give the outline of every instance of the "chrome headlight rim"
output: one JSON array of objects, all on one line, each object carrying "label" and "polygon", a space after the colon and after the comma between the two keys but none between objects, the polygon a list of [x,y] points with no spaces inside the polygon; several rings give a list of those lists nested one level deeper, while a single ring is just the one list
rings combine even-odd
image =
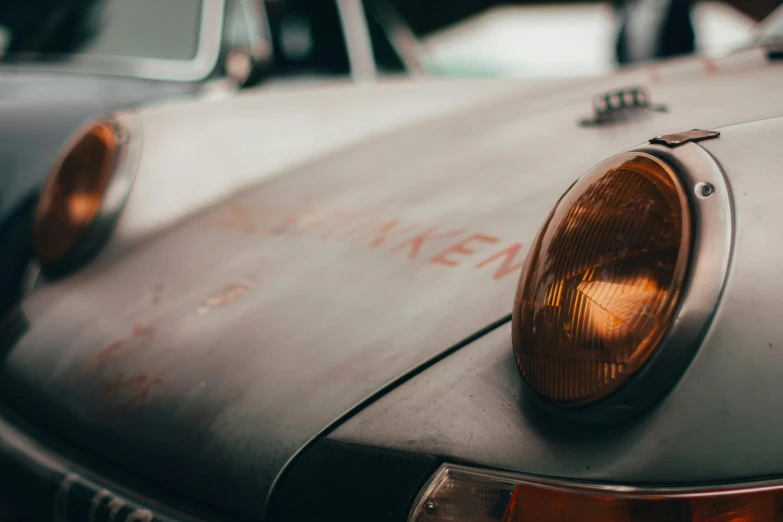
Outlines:
[{"label": "chrome headlight rim", "polygon": [[682,377],[701,346],[719,306],[730,269],[735,229],[732,195],[725,172],[715,158],[697,143],[690,142],[674,148],[653,144],[645,144],[624,151],[619,154],[639,153],[648,155],[669,165],[677,175],[685,190],[690,211],[692,227],[690,261],[683,283],[681,296],[673,317],[662,339],[647,361],[615,392],[593,403],[571,408],[561,408],[550,404],[529,387],[519,371],[526,390],[524,401],[532,418],[560,419],[565,422],[588,426],[612,426],[632,419],[665,397]]},{"label": "chrome headlight rim", "polygon": [[110,124],[116,136],[116,145],[113,164],[99,209],[92,221],[68,251],[58,260],[51,262],[43,262],[34,251],[33,255],[41,267],[41,273],[48,279],[55,279],[65,276],[82,266],[96,255],[108,240],[117,222],[129,196],[137,173],[141,154],[142,140],[142,129],[140,118],[135,113],[121,112],[97,118],[82,126],[74,133],[60,153],[51,170],[47,183],[56,175],[62,164],[77,142],[98,124]]}]

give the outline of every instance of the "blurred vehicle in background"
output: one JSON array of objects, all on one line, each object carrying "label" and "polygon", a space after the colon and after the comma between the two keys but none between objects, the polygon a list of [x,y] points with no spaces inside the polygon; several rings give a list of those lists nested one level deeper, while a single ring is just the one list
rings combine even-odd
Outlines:
[{"label": "blurred vehicle in background", "polygon": [[619,65],[669,58],[693,53],[695,49],[695,37],[691,14],[692,0],[614,0],[619,26],[616,49],[616,58]]},{"label": "blurred vehicle in background", "polygon": [[335,78],[372,79],[378,74],[415,73],[421,71],[417,43],[405,24],[384,0],[269,1],[249,0],[20,0],[0,3],[0,253],[0,312],[18,297],[20,276],[30,252],[29,233],[34,203],[43,182],[58,162],[58,156],[83,123],[116,110],[178,97],[211,98],[230,95],[265,80],[269,85],[322,81]]},{"label": "blurred vehicle in background", "polygon": [[[444,75],[507,76],[530,79],[543,78],[596,76],[611,73],[617,66],[616,50],[619,28],[622,20],[609,2],[587,2],[560,4],[552,2],[529,5],[514,5],[510,2],[486,9],[471,17],[423,36],[422,43],[427,49],[428,69]],[[723,56],[750,43],[755,20],[725,2],[701,1],[694,3],[691,15],[695,33],[695,52],[711,57]]]}]

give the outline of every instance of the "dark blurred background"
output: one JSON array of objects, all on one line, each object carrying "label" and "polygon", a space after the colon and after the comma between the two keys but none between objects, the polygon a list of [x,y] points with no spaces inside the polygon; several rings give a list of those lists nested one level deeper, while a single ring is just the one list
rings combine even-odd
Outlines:
[{"label": "dark blurred background", "polygon": [[[425,69],[431,73],[450,76],[514,76],[537,77],[594,75],[605,74],[616,65],[671,57],[694,52],[718,56],[750,42],[750,28],[780,5],[779,0],[737,0],[715,1],[669,0],[627,0],[548,2],[521,0],[362,0],[365,6],[382,3],[391,5],[421,45],[427,60]],[[46,25],[56,22],[57,31],[46,29],[46,46],[50,52],[76,52],[84,41],[94,40],[93,21],[79,13],[89,13],[98,0],[0,0],[0,24],[16,35],[6,53],[44,47],[35,32],[41,33],[43,19],[34,13],[50,12]],[[321,0],[261,0],[271,15],[294,5],[307,5],[309,11],[331,3]],[[328,49],[331,38],[323,37],[316,49]],[[125,40],[132,40],[135,33],[131,31]]]}]

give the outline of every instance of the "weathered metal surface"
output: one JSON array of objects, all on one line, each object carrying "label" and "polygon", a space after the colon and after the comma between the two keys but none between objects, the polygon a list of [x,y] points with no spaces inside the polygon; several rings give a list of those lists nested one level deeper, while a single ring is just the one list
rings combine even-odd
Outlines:
[{"label": "weathered metal surface", "polygon": [[452,460],[547,476],[625,484],[692,485],[702,483],[740,482],[767,476],[783,477],[783,455],[780,451],[780,431],[783,427],[783,397],[780,393],[780,376],[783,371],[783,326],[779,294],[783,281],[779,268],[783,253],[783,230],[778,225],[780,218],[779,194],[783,191],[783,182],[777,172],[778,145],[783,135],[783,118],[722,129],[722,139],[700,143],[724,165],[732,188],[736,223],[735,243],[729,275],[720,304],[704,342],[684,377],[650,414],[612,429],[591,430],[558,424],[529,405],[513,358],[508,325],[471,344],[393,391],[338,428],[330,436],[343,440],[440,455]]},{"label": "weathered metal surface", "polygon": [[[0,399],[28,419],[153,485],[163,485],[246,516],[258,516],[274,479],[287,461],[309,440],[380,388],[509,313],[517,272],[528,245],[556,199],[588,166],[657,134],[695,126],[714,128],[737,120],[768,117],[782,69],[732,61],[721,83],[707,70],[660,81],[653,92],[671,104],[671,113],[623,127],[580,129],[572,124],[589,91],[644,81],[646,69],[540,94],[532,101],[529,88],[517,96],[500,96],[496,103],[380,137],[299,168],[252,188],[147,242],[120,259],[106,254],[77,276],[39,290],[23,305],[32,328],[10,354],[0,377]],[[211,161],[193,173],[193,186],[232,170],[235,158],[220,154],[228,164]],[[752,84],[760,96],[736,96]],[[176,188],[157,196],[172,199],[180,195]],[[243,281],[253,282],[241,291],[230,290]],[[206,302],[219,305],[200,315]],[[544,453],[555,462],[560,453]],[[699,92],[699,105],[689,102]]]},{"label": "weathered metal surface", "polygon": [[305,84],[295,89],[290,83],[269,83],[256,90],[243,92],[229,99],[164,105],[144,110],[139,116],[144,134],[144,145],[139,170],[131,193],[117,227],[111,248],[118,249],[143,237],[157,233],[180,220],[252,185],[315,159],[328,152],[430,119],[477,107],[524,90],[539,92],[542,86],[520,86],[517,82],[478,80],[451,82],[435,79],[399,80],[356,86],[348,81]]},{"label": "weathered metal surface", "polygon": [[48,176],[59,153],[72,134],[82,125],[92,120],[106,115],[119,107],[135,106],[152,100],[192,94],[196,86],[186,83],[154,83],[137,79],[26,72],[0,67],[0,255],[2,262],[0,268],[0,313],[18,299],[24,264],[30,257],[31,202],[36,199],[41,186]]},{"label": "weathered metal surface", "polygon": [[690,142],[696,142],[719,137],[721,132],[717,131],[713,131],[694,129],[689,131],[674,133],[665,135],[657,136],[649,140],[651,144],[660,144],[672,148],[677,147]]}]

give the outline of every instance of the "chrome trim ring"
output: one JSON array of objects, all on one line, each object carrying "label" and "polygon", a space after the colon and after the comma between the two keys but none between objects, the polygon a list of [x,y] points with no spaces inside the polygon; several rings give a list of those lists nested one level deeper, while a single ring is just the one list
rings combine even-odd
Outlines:
[{"label": "chrome trim ring", "polygon": [[697,143],[688,143],[674,149],[659,145],[647,144],[629,149],[623,153],[644,153],[663,161],[672,167],[683,185],[691,212],[692,226],[692,241],[690,258],[678,307],[664,337],[649,359],[624,385],[611,395],[592,404],[566,409],[558,408],[547,404],[532,393],[526,394],[527,402],[536,405],[529,411],[533,420],[543,420],[535,411],[544,409],[546,413],[568,421],[594,425],[611,425],[628,420],[661,399],[679,380],[697,352],[709,328],[722,295],[730,265],[734,233],[733,205],[729,185],[722,169],[713,156]]}]

